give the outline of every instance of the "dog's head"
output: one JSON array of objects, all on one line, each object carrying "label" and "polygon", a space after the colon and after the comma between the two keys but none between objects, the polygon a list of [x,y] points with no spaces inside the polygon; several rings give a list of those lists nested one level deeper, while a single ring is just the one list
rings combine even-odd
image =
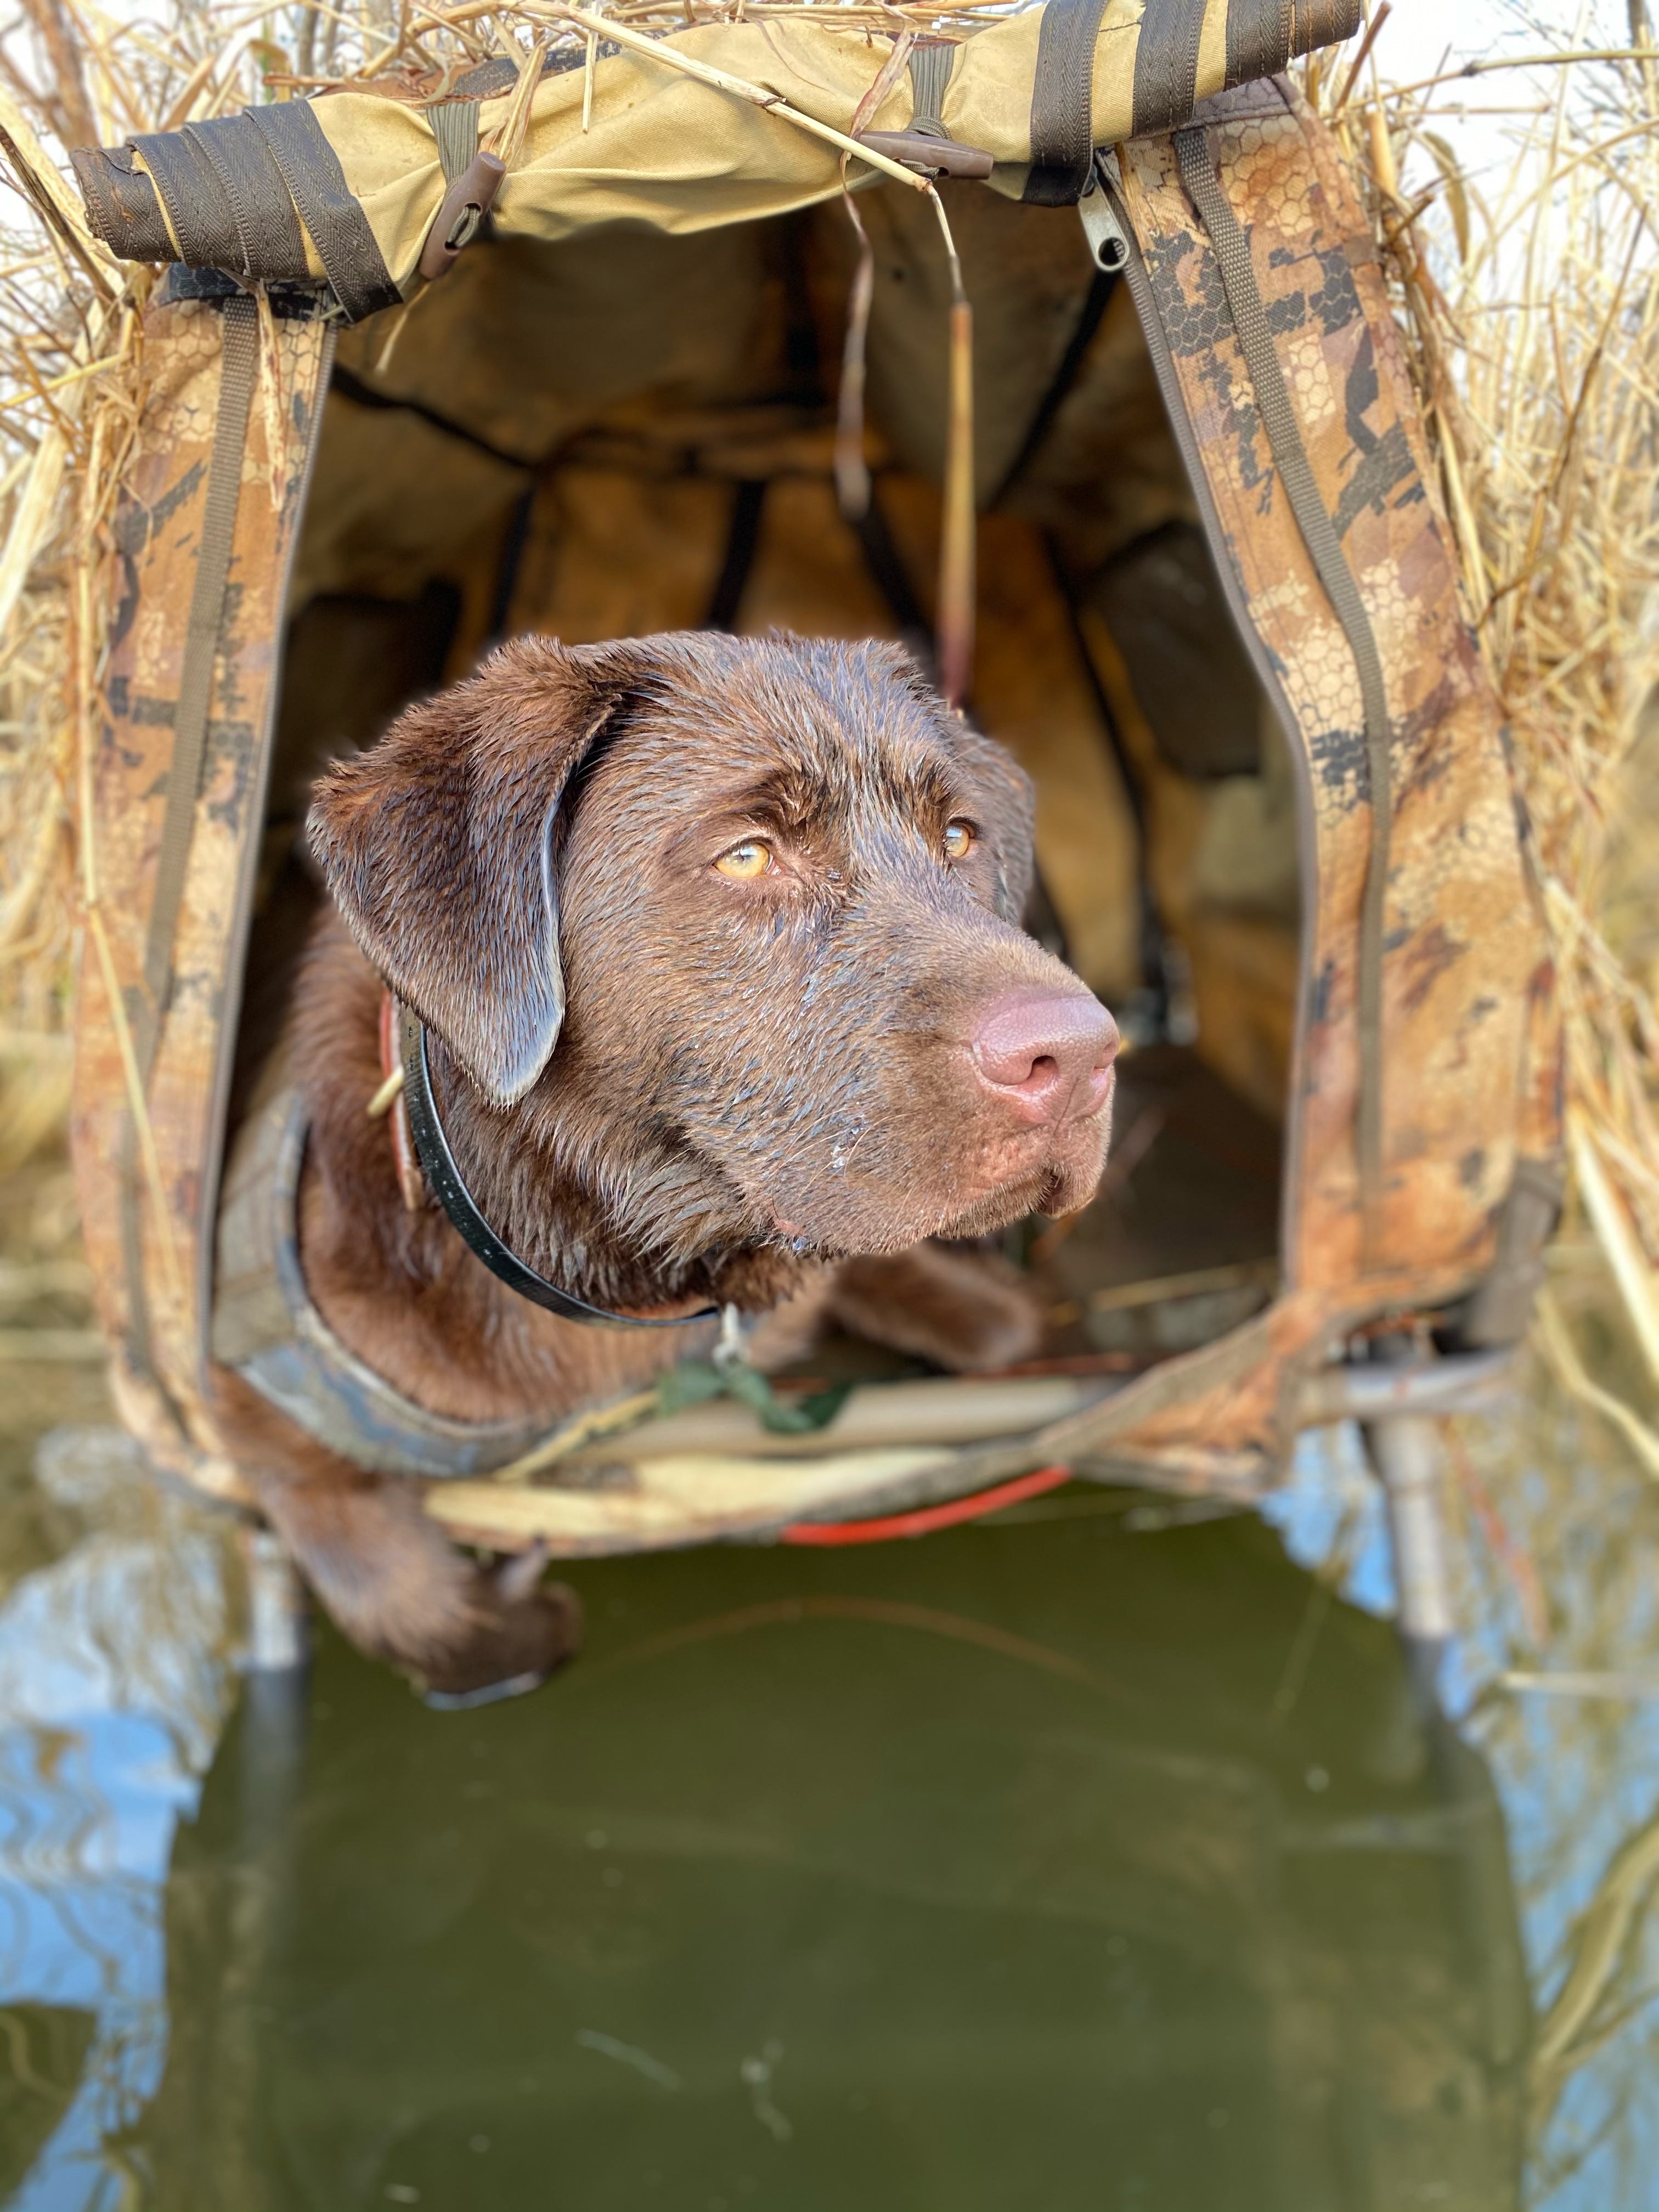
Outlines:
[{"label": "dog's head", "polygon": [[1070,1211],[1092,1194],[1108,1146],[1115,1029],[1084,985],[1018,928],[1031,870],[1031,790],[1006,754],[949,714],[896,647],[697,634],[579,649],[528,637],[498,650],[476,678],[405,713],[379,746],[325,777],[313,800],[310,837],[335,902],[370,962],[441,1040],[487,1108],[522,1120],[552,1176],[578,1177],[615,1224],[665,1258],[778,1245],[828,1255],[894,1250],[931,1236],[982,1234],[1030,1210]]}]

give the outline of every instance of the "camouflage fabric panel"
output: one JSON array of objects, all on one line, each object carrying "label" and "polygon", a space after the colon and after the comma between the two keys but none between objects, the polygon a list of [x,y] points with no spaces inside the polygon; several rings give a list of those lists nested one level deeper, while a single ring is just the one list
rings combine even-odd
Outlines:
[{"label": "camouflage fabric panel", "polygon": [[[101,722],[92,773],[91,818],[81,830],[93,845],[98,892],[80,976],[71,1139],[79,1200],[99,1307],[135,1411],[142,1400],[155,1423],[170,1406],[188,1434],[212,1446],[198,1399],[205,1338],[213,1195],[223,1133],[224,1086],[251,896],[290,548],[301,505],[327,342],[320,322],[283,319],[265,327],[248,419],[197,804],[173,952],[173,987],[159,1031],[137,1142],[127,1133],[131,1092],[128,1058],[152,1019],[143,970],[219,400],[222,321],[216,306],[194,302],[152,310],[145,325],[144,406],[113,527],[116,549]],[[133,1313],[123,1224],[129,1164],[138,1194],[138,1246],[145,1312]],[[123,1005],[112,1006],[96,935],[101,930]]]},{"label": "camouflage fabric panel", "polygon": [[[1555,1018],[1546,942],[1529,887],[1504,751],[1500,714],[1461,611],[1451,544],[1399,335],[1361,210],[1330,137],[1287,86],[1276,82],[1218,96],[1200,111],[1224,191],[1239,222],[1307,453],[1376,634],[1391,709],[1394,816],[1383,961],[1385,1206],[1373,1274],[1469,1281],[1486,1266],[1518,1155],[1553,1152],[1559,1138],[1551,1075]],[[1311,562],[1279,482],[1206,233],[1181,185],[1171,140],[1134,140],[1121,150],[1125,196],[1228,557],[1300,738],[1310,771],[1317,896],[1307,921],[1303,1008],[1292,1098],[1285,1280],[1341,1291],[1362,1274],[1354,1120],[1359,1065],[1356,992],[1359,914],[1371,828],[1360,685],[1352,653]]]}]

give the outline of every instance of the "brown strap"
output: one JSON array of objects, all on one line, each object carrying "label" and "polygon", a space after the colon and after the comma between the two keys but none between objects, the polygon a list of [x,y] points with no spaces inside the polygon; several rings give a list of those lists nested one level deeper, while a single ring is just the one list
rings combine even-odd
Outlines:
[{"label": "brown strap", "polygon": [[1290,58],[1295,12],[1291,0],[1230,0],[1226,27],[1226,82],[1231,86],[1277,74],[1285,67]]},{"label": "brown strap", "polygon": [[236,261],[234,223],[223,186],[202,149],[182,132],[134,135],[129,143],[142,156],[164,208],[181,258],[191,267],[216,267]]},{"label": "brown strap", "polygon": [[[457,78],[451,88],[451,98],[477,102],[501,96],[514,88],[522,64],[501,57],[485,61]],[[561,58],[550,55],[544,64],[544,74],[549,73]],[[620,50],[601,40],[600,52],[603,56]]]},{"label": "brown strap", "polygon": [[162,831],[145,943],[144,981],[151,1006],[139,1041],[141,1068],[149,1074],[170,984],[173,948],[192,836],[240,484],[243,455],[258,361],[257,307],[252,298],[228,301],[222,312],[222,353],[214,442],[203,510],[196,568],[187,621]]},{"label": "brown strap", "polygon": [[259,131],[268,146],[348,320],[354,322],[399,301],[400,295],[392,279],[364,210],[349,189],[337,155],[324,134],[308,100],[297,100],[245,110],[242,118]]},{"label": "brown strap", "polygon": [[1132,129],[1134,135],[1170,130],[1189,120],[1195,105],[1199,50],[1208,0],[1147,0],[1136,44],[1133,92]]},{"label": "brown strap", "polygon": [[477,151],[460,175],[453,180],[428,233],[418,263],[420,275],[429,283],[444,274],[481,230],[507,172],[501,158],[486,150]]},{"label": "brown strap", "polygon": [[136,166],[131,149],[125,147],[108,149],[76,149],[70,155],[94,233],[122,259],[171,263],[175,251],[152,179]]},{"label": "brown strap", "polygon": [[302,234],[281,173],[264,139],[240,118],[221,118],[184,125],[183,134],[212,168],[222,188],[235,233],[235,259],[222,264],[234,272],[252,279],[301,281],[309,275]]},{"label": "brown strap", "polygon": [[[143,996],[130,993],[128,1006],[141,1084],[148,1089],[171,988],[173,950],[192,837],[239,497],[245,442],[258,361],[257,309],[252,299],[239,298],[226,303],[215,438],[199,532],[196,570],[187,623],[161,844],[146,933]],[[143,1274],[137,1123],[130,1101],[122,1124],[118,1151],[122,1243],[131,1355],[140,1372],[153,1376],[154,1362]]]},{"label": "brown strap", "polygon": [[[309,103],[301,99],[184,126],[179,131],[137,135],[129,143],[142,156],[154,190],[148,202],[137,186],[120,181],[131,157],[105,149],[76,159],[76,170],[94,227],[116,252],[131,258],[174,258],[193,269],[222,269],[251,282],[298,282],[309,275],[302,222],[347,319],[354,322],[400,300],[371,228]],[[155,221],[163,209],[172,234],[165,246],[156,234]]]},{"label": "brown strap", "polygon": [[[1093,149],[1092,82],[1094,56],[1106,0],[1047,0],[1039,28],[1030,111],[1031,167],[1022,198],[1040,205],[1075,204],[1085,191]],[[1131,128],[1135,135],[1173,130],[1188,122],[1196,106],[1198,67],[1204,24],[1214,0],[1146,0],[1135,50]],[[1295,56],[1346,38],[1358,26],[1362,0],[1226,0],[1227,83],[1233,84],[1277,73]]]},{"label": "brown strap", "polygon": [[1229,0],[1226,21],[1226,82],[1229,87],[1279,74],[1291,58],[1353,36],[1363,20],[1361,0]]},{"label": "brown strap", "polygon": [[1048,206],[1075,204],[1088,181],[1093,150],[1092,81],[1095,46],[1107,0],[1047,0],[1040,22],[1030,112],[1031,167],[1022,197],[1026,203]]},{"label": "brown strap", "polygon": [[1329,513],[1318,490],[1276,352],[1243,234],[1222,187],[1202,125],[1177,131],[1174,142],[1182,182],[1211,237],[1225,295],[1280,481],[1315,568],[1352,651],[1361,689],[1370,800],[1370,843],[1361,906],[1357,991],[1360,1076],[1355,1132],[1366,1266],[1375,1264],[1380,1254],[1385,1168],[1382,1086],[1382,957],[1392,809],[1389,710],[1382,660],[1367,611]]}]

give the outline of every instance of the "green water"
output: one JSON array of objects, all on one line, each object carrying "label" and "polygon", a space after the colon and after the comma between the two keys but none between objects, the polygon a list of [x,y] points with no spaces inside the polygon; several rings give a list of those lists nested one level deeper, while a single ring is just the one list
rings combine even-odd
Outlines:
[{"label": "green water", "polygon": [[[1350,1437],[1308,1439],[1279,1522],[1082,1486],[927,1541],[834,1553],[726,1549],[577,1566],[590,1632],[581,1662],[536,1697],[466,1714],[435,1714],[327,1632],[303,1684],[237,1677],[238,1560],[222,1523],[148,1486],[108,1430],[15,1438],[0,1512],[0,2201],[25,2212],[354,2212],[356,2207],[928,2212],[1368,2212],[1424,2206],[1642,2212],[1659,2202],[1653,2154],[1650,1875],[1632,1883],[1610,1958],[1546,2091],[1536,2054],[1589,1926],[1644,1846],[1659,1796],[1658,1707],[1510,1695],[1500,1670],[1523,1659],[1512,1591],[1468,1515],[1453,1516],[1468,1632],[1444,1689],[1457,1723],[1420,1705],[1386,1618],[1385,1560]],[[1519,1544],[1540,1544],[1547,1477],[1597,1508],[1562,1522],[1553,1665],[1652,1664],[1654,1498],[1620,1463],[1567,1459],[1585,1433],[1541,1385],[1472,1438]]]},{"label": "green water", "polygon": [[593,1622],[590,1659],[547,1697],[470,1717],[434,1717],[334,1644],[325,1648],[292,1779],[246,1714],[174,1857],[168,1909],[176,2042],[163,2092],[143,2130],[162,2203],[292,2205],[569,2206],[1006,2207],[1239,2208],[1513,2201],[1520,2144],[1512,2063],[1524,2027],[1519,1956],[1496,1805],[1479,1765],[1445,1734],[1416,1729],[1389,1632],[1358,1616],[1333,1617],[1316,1694],[1282,1723],[1272,1703],[1306,1589],[1257,1524],[1218,1522],[1136,1542],[1118,1510],[836,1559],[731,1551],[605,1566],[580,1577]]}]

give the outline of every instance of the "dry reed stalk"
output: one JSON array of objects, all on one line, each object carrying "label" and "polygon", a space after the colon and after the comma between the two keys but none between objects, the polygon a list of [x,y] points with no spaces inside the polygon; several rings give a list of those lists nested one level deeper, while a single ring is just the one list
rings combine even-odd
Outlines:
[{"label": "dry reed stalk", "polygon": [[[1565,1009],[1573,1177],[1638,1339],[1659,1379],[1659,1124],[1654,1114],[1659,1032],[1651,988],[1620,940],[1611,901],[1620,864],[1649,861],[1659,793],[1628,780],[1644,712],[1659,684],[1659,128],[1654,49],[1646,45],[1489,56],[1443,76],[1390,89],[1376,74],[1386,33],[1359,69],[1331,54],[1310,59],[1304,80],[1362,179],[1443,477],[1473,629],[1504,707]],[[1493,175],[1470,176],[1455,149],[1459,83],[1503,70],[1519,88]],[[1540,1322],[1542,1348],[1576,1395],[1601,1401],[1552,1312]],[[1651,1473],[1659,1463],[1652,1432],[1628,1409],[1601,1402]]]},{"label": "dry reed stalk", "polygon": [[507,116],[489,143],[489,148],[509,171],[517,164],[529,126],[532,102],[540,82],[544,64],[552,42],[544,33],[535,40],[528,54],[523,58],[513,91]]},{"label": "dry reed stalk", "polygon": [[[855,265],[849,295],[838,400],[833,465],[839,507],[848,521],[857,525],[868,512],[872,487],[865,452],[865,396],[868,326],[873,296],[875,264],[872,246],[848,185],[848,155],[842,155],[840,169],[843,205],[857,241]],[[887,95],[907,69],[916,34],[907,28],[895,40],[887,59],[861,97],[849,121],[849,134],[855,137],[871,124]]]},{"label": "dry reed stalk", "polygon": [[926,192],[932,190],[927,180],[893,160],[789,104],[764,88],[680,52],[620,23],[556,0],[550,5],[538,4],[538,0],[526,0],[521,11],[534,18],[568,22],[595,36],[601,36],[773,114],[909,187]]},{"label": "dry reed stalk", "polygon": [[944,241],[951,278],[946,432],[939,559],[935,629],[939,687],[950,706],[962,708],[970,688],[975,630],[976,559],[976,510],[975,491],[973,392],[973,319],[958,258],[942,199],[930,185],[929,191]]},{"label": "dry reed stalk", "polygon": [[1571,1957],[1559,1989],[1536,2027],[1529,2061],[1535,2125],[1547,2120],[1575,2069],[1620,2021],[1605,2017],[1630,1941],[1659,1874],[1659,1817],[1655,1817],[1625,1839],[1607,1869],[1573,1931]]}]

